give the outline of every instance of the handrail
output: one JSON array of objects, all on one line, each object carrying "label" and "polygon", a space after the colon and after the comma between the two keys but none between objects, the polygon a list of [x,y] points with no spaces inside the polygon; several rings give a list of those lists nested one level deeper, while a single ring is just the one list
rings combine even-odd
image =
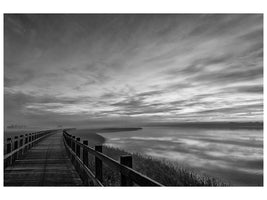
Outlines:
[{"label": "handrail", "polygon": [[[27,146],[35,143],[39,141],[45,137],[49,136],[47,135],[43,135],[45,136],[42,136],[32,141],[27,143],[20,147],[16,149],[11,152],[4,155],[4,160],[12,156],[16,153],[23,149]],[[52,131],[51,135],[53,133]]]},{"label": "handrail", "polygon": [[[84,168],[87,175],[93,180],[94,184],[99,186],[103,186],[103,184],[98,180],[97,180],[95,176],[91,171],[83,162],[79,157],[76,157],[77,160],[80,165]],[[73,156],[75,156],[75,152],[73,151],[72,150],[67,144],[65,138],[66,137],[63,137],[64,141],[64,144],[67,149],[72,155]]]},{"label": "handrail", "polygon": [[[76,146],[80,148],[81,147],[86,151],[91,154],[95,156],[95,158],[100,160],[101,162],[101,170],[102,170],[102,161],[107,164],[107,165],[120,172],[122,176],[126,177],[126,185],[132,185],[131,181],[132,181],[141,186],[163,186],[163,185],[148,177],[138,172],[131,168],[131,166],[128,166],[119,162],[96,150],[74,139],[72,135],[68,134],[64,129],[63,132],[64,140],[66,141],[66,145],[71,152],[72,152],[72,156],[77,159],[77,157],[80,163],[81,161],[82,166],[80,167],[83,167],[83,161],[80,160],[79,156],[77,156],[77,152],[74,152]],[[96,179],[101,182],[98,178],[96,174],[92,177],[90,178]],[[74,147],[74,151],[72,149],[73,145]],[[102,175],[102,171],[101,171],[101,175]]]},{"label": "handrail", "polygon": [[24,154],[26,153],[26,151],[33,147],[33,145],[49,135],[55,133],[53,132],[57,130],[49,130],[45,131],[40,131],[35,133],[31,133],[23,135],[20,135],[20,137],[16,136],[13,137],[16,139],[12,140],[11,138],[7,138],[7,142],[6,147],[7,145],[7,151],[5,155],[4,153],[4,168],[5,168],[10,165],[11,165],[19,158]]}]

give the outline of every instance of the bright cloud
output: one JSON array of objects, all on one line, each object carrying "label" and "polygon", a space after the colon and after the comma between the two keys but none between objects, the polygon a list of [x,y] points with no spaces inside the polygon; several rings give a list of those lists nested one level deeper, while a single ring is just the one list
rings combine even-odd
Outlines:
[{"label": "bright cloud", "polygon": [[98,119],[114,121],[122,119],[126,120],[169,121],[207,121],[211,120],[244,121],[257,121],[263,119],[263,15],[257,15],[5,15],[4,30],[4,39],[5,43],[4,52],[5,123],[15,123],[20,120],[27,124],[33,123],[38,124],[69,123],[80,120],[87,121]]}]

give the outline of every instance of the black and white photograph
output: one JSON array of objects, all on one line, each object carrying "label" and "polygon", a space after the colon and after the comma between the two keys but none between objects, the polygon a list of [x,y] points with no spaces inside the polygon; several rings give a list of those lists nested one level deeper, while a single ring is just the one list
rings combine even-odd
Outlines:
[{"label": "black and white photograph", "polygon": [[264,188],[264,111],[264,82],[263,75],[264,13],[159,13],[124,13],[88,12],[84,13],[4,12],[3,17],[3,147],[3,163],[2,180],[4,188],[30,187],[79,187],[88,188],[111,187],[118,187],[122,189],[128,187],[174,187],[179,194],[179,188],[211,187],[230,188],[243,187]]}]

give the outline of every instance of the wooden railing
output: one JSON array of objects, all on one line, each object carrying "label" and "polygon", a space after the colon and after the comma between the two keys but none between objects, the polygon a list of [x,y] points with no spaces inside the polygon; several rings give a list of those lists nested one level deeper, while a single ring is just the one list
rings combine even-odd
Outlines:
[{"label": "wooden railing", "polygon": [[30,149],[42,139],[47,136],[54,132],[56,130],[48,130],[46,131],[42,131],[34,133],[24,134],[25,135],[20,135],[20,137],[16,136],[12,139],[11,137],[7,138],[7,140],[4,145],[5,145],[4,162],[4,168],[5,168],[13,164],[16,160],[20,158]]},{"label": "wooden railing", "polygon": [[[67,151],[75,167],[83,181],[85,185],[103,186],[103,167],[102,163],[106,164],[108,167],[112,168],[120,173],[121,178],[120,179],[121,186],[132,186],[134,183],[141,186],[162,186],[161,184],[132,169],[132,156],[128,155],[120,156],[120,163],[113,159],[102,153],[102,146],[95,146],[95,149],[88,146],[88,140],[83,140],[82,144],[79,138],[75,138],[75,136],[71,135],[65,130],[63,132],[64,143]],[[89,169],[88,158],[89,153],[95,157],[95,174]]]}]

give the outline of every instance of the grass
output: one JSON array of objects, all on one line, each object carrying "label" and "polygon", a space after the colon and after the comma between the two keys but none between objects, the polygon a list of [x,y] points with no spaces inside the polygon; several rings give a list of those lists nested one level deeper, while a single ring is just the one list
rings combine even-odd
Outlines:
[{"label": "grass", "polygon": [[[212,177],[202,174],[191,169],[186,169],[188,168],[180,166],[175,162],[168,161],[162,159],[162,160],[136,153],[130,153],[120,149],[106,146],[103,146],[103,153],[112,158],[118,161],[121,155],[132,155],[133,159],[133,169],[149,177],[166,186],[226,186],[230,184],[225,183],[217,178]],[[106,186],[120,186],[120,173],[107,166],[103,162],[103,184]],[[94,157],[89,155],[89,168],[94,172]]]}]

